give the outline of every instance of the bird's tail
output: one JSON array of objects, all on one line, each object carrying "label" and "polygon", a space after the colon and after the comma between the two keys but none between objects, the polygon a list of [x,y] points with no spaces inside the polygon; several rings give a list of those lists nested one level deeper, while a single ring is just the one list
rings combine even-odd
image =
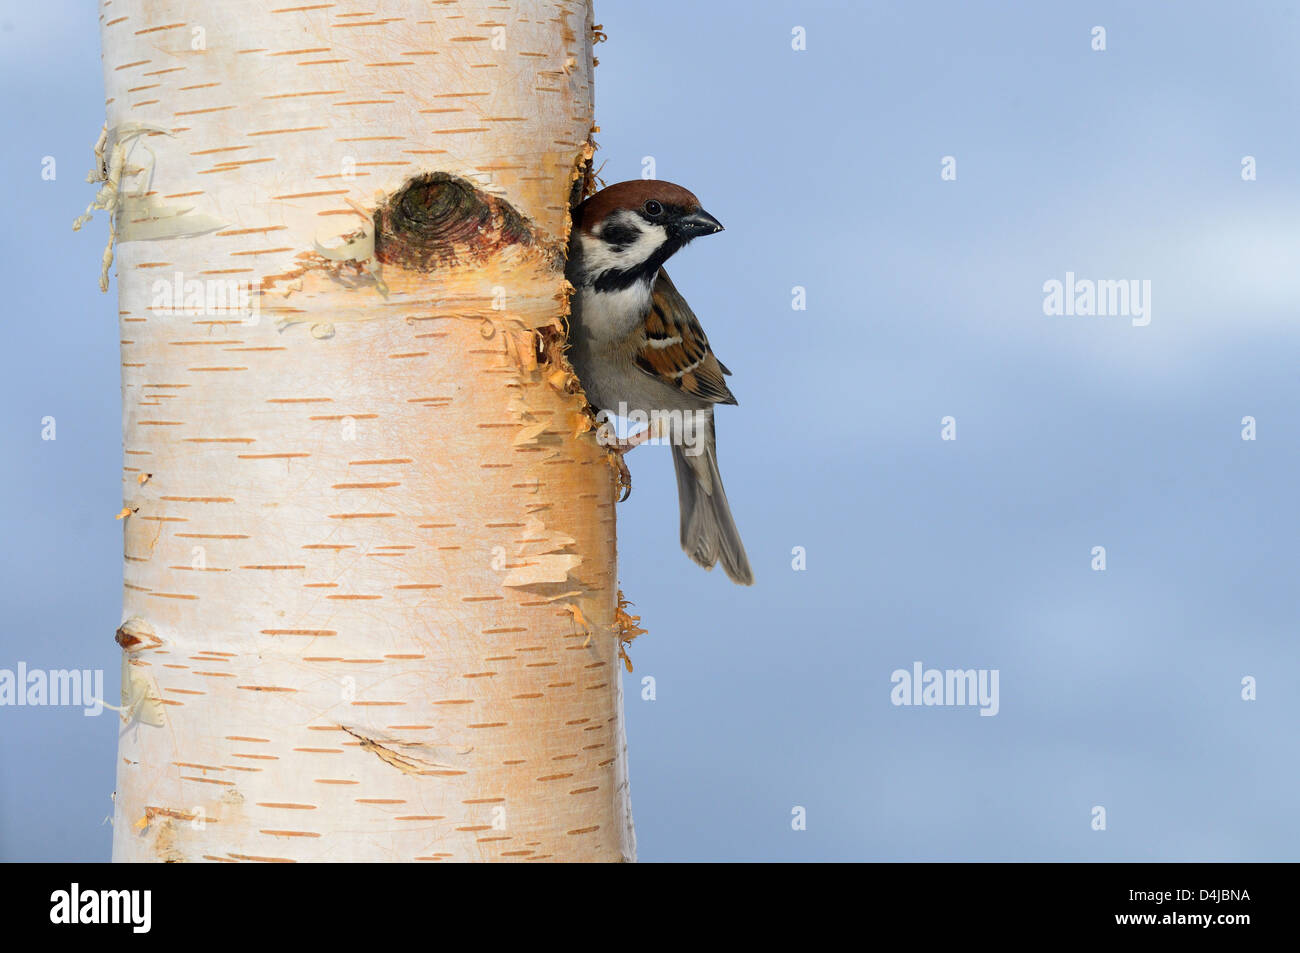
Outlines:
[{"label": "bird's tail", "polygon": [[[672,450],[678,488],[680,516],[680,538],[682,547],[692,560],[706,569],[712,569],[720,560],[727,575],[732,581],[742,585],[753,585],[753,575],[723,487],[717,463],[714,425],[710,414],[700,446],[692,448],[679,441],[673,441]],[[686,451],[693,449],[699,451],[691,454]]]}]

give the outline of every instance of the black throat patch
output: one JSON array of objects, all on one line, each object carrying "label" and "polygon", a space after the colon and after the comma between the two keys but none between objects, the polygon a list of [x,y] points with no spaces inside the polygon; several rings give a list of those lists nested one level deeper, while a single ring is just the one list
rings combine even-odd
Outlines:
[{"label": "black throat patch", "polygon": [[644,261],[628,269],[608,269],[597,275],[591,285],[597,292],[607,292],[623,290],[638,282],[651,284],[662,265],[684,245],[679,239],[670,237],[662,244]]}]

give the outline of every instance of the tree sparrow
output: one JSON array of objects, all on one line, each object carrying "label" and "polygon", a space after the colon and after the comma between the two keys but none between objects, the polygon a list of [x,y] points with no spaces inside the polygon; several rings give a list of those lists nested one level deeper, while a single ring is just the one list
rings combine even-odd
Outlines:
[{"label": "tree sparrow", "polygon": [[661,268],[665,261],[695,237],[720,232],[724,226],[702,209],[696,197],[684,188],[657,180],[637,180],[613,184],[585,200],[574,211],[566,276],[576,290],[571,303],[568,355],[590,403],[603,417],[614,414],[651,424],[640,436],[666,436],[671,443],[679,496],[681,546],[691,559],[710,570],[718,561],[736,584],[752,585],[753,575],[718,472],[712,405],[738,403],[723,378],[731,373],[714,355],[696,316]]}]

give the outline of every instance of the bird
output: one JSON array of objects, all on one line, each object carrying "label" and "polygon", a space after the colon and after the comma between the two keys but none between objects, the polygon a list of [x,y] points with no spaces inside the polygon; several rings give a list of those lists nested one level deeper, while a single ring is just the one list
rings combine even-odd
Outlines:
[{"label": "bird", "polygon": [[681,547],[692,560],[709,571],[719,562],[732,582],[752,586],[754,578],[718,469],[713,407],[738,403],[724,378],[732,373],[714,354],[699,320],[663,268],[665,262],[693,239],[723,231],[722,223],[703,209],[695,195],[681,186],[659,180],[634,180],[608,185],[574,208],[565,275],[574,288],[568,324],[568,358],[598,419],[614,414],[652,425],[614,448],[623,471],[622,454],[648,437],[667,438],[671,445],[678,492]]}]

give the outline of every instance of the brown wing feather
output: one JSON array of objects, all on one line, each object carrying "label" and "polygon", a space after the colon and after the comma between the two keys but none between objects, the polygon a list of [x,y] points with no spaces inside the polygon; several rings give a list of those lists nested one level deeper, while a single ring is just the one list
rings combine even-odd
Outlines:
[{"label": "brown wing feather", "polygon": [[730,373],[718,360],[711,350],[706,336],[696,316],[664,271],[660,269],[653,287],[651,308],[643,326],[644,336],[637,349],[636,362],[641,370],[691,395],[712,403],[738,404],[723,376]]}]

